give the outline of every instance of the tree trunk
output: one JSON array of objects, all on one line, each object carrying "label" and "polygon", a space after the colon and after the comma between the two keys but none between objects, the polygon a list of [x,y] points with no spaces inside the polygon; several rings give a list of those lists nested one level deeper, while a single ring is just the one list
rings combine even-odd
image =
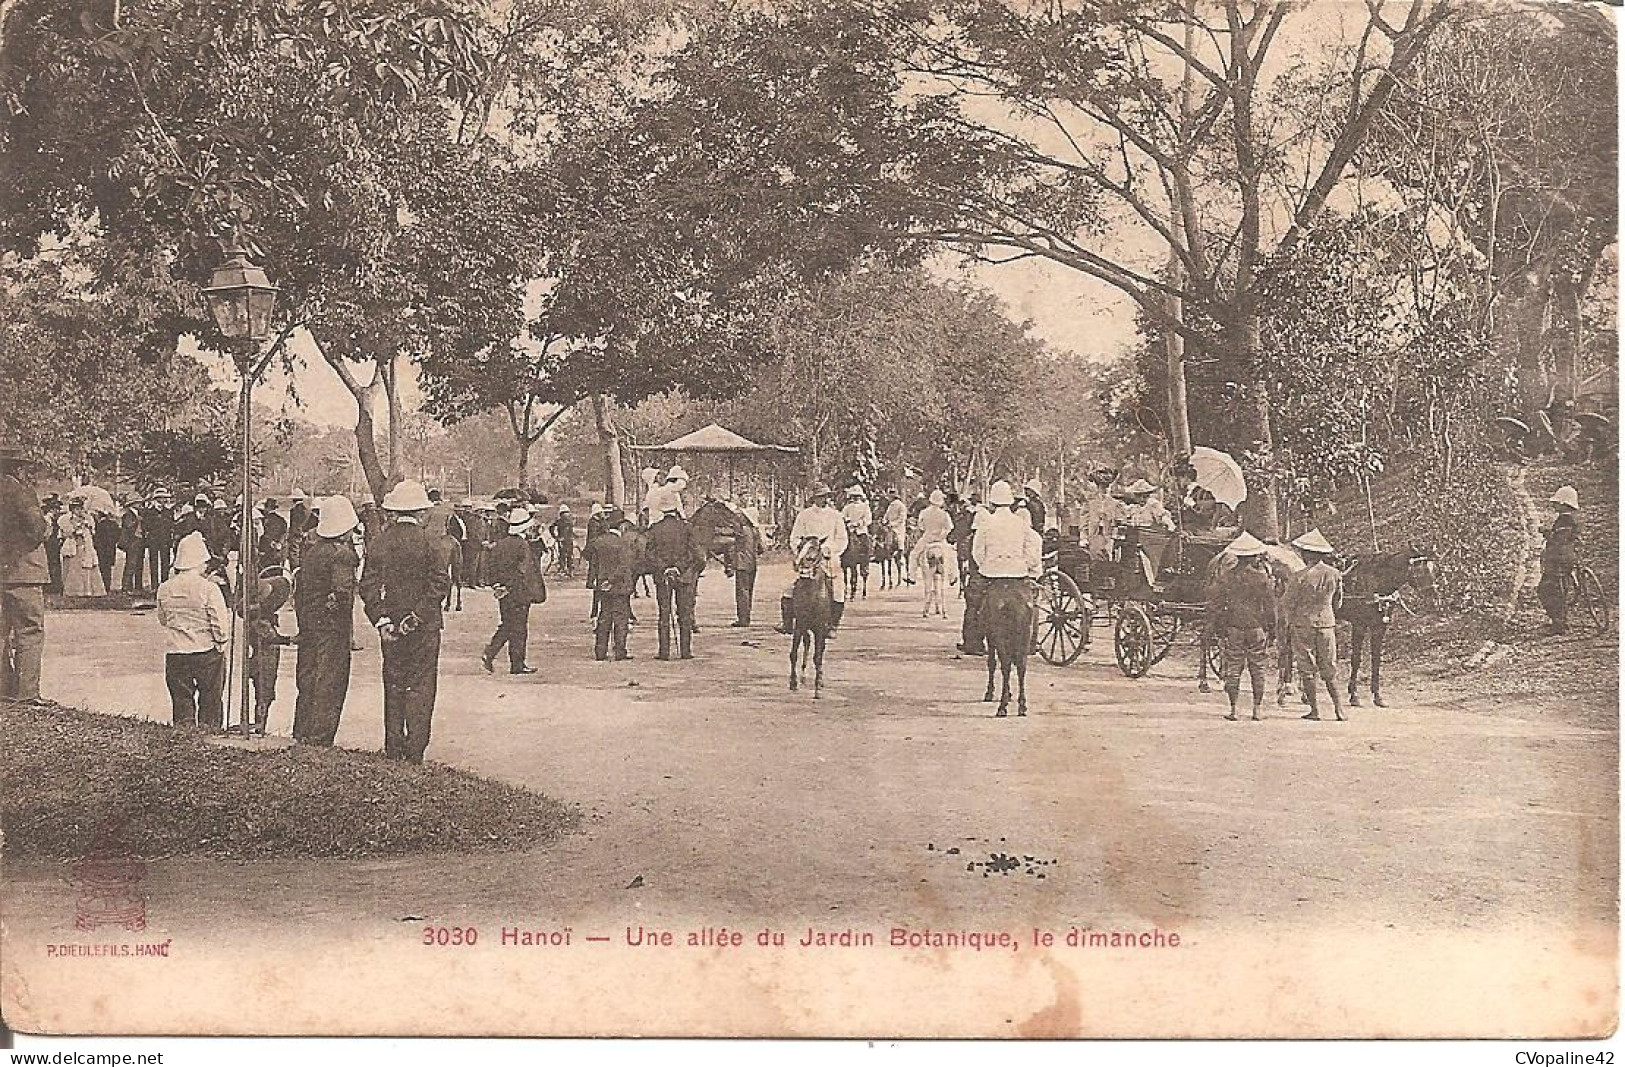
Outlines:
[{"label": "tree trunk", "polygon": [[625,503],[625,490],[619,437],[613,421],[613,416],[608,399],[602,394],[593,394],[591,399],[597,432],[604,449],[606,499],[619,507]]},{"label": "tree trunk", "polygon": [[[1183,336],[1177,330],[1167,329],[1163,331],[1167,364],[1168,394],[1169,442],[1175,460],[1190,454],[1192,448],[1187,401]],[[1167,300],[1169,317],[1175,321],[1182,321],[1183,301],[1179,296],[1170,296]],[[1171,256],[1169,268],[1170,282],[1177,286],[1183,282],[1183,273],[1177,256]]]},{"label": "tree trunk", "polygon": [[389,440],[389,484],[392,486],[402,480],[402,439],[404,435],[404,419],[399,397],[398,381],[399,353],[392,353],[379,362],[379,372],[375,377],[375,382],[381,381],[385,392]]},{"label": "tree trunk", "polygon": [[[1240,300],[1241,309],[1236,330],[1240,366],[1247,369],[1250,381],[1249,398],[1243,410],[1248,417],[1242,437],[1250,430],[1253,450],[1263,455],[1272,467],[1275,461],[1270,402],[1262,361],[1260,317],[1251,294],[1244,294]],[[1257,537],[1266,540],[1279,538],[1281,527],[1275,480],[1272,472],[1249,478],[1249,494],[1241,509],[1241,518],[1244,526]]]},{"label": "tree trunk", "polygon": [[381,502],[389,487],[390,477],[384,466],[377,447],[373,409],[375,397],[380,388],[376,381],[363,387],[361,392],[357,395],[358,415],[355,431],[359,459],[370,491],[376,502]]},{"label": "tree trunk", "polygon": [[520,488],[528,491],[530,487],[529,480],[529,456],[535,441],[525,436],[521,436],[516,440],[518,461],[517,470],[517,484]]}]

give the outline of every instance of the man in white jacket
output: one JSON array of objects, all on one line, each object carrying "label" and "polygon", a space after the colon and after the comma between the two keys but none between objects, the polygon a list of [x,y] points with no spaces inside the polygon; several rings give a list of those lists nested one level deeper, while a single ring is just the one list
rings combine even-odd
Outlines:
[{"label": "man in white jacket", "polygon": [[972,556],[982,577],[990,581],[1022,581],[1041,578],[1043,571],[1042,538],[1033,528],[1028,517],[1017,509],[1015,496],[1010,483],[1001,480],[991,487],[988,502],[993,511],[976,524],[972,550]]},{"label": "man in white jacket", "polygon": [[[813,488],[809,505],[798,514],[792,529],[789,543],[793,553],[805,537],[820,538],[823,543],[823,575],[831,581],[834,616],[831,634],[839,627],[844,610],[844,583],[841,573],[840,558],[848,543],[846,523],[841,513],[832,506],[833,491],[827,485],[820,483]],[[779,632],[789,634],[794,632],[792,613],[794,579],[781,596],[781,625]]]}]

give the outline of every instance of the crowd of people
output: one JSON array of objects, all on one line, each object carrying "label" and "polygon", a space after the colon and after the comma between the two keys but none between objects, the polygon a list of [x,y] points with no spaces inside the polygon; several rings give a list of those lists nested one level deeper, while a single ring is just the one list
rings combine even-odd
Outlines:
[{"label": "crowd of people", "polygon": [[[635,597],[655,600],[658,659],[692,659],[696,595],[701,576],[714,561],[734,583],[735,626],[750,626],[758,564],[769,543],[756,509],[708,494],[698,508],[685,504],[688,476],[677,466],[652,481],[642,507],[633,515],[614,504],[592,504],[577,556],[574,519],[566,505],[547,518],[543,503],[520,493],[486,504],[446,503],[439,492],[406,480],[358,510],[343,496],[262,500],[253,511],[253,578],[233,593],[232,576],[241,535],[237,507],[203,489],[178,506],[169,490],[158,487],[138,501],[35,495],[20,451],[0,447],[0,589],[4,606],[4,696],[38,700],[47,589],[69,597],[96,597],[112,588],[153,594],[166,643],[165,676],[174,724],[222,729],[229,654],[239,618],[253,694],[251,729],[264,733],[274,701],[283,647],[296,649],[294,740],[313,745],[332,745],[348,693],[357,601],[381,642],[386,755],[420,762],[429,743],[446,612],[459,610],[462,586],[487,587],[498,602],[499,624],[479,656],[491,674],[504,651],[510,675],[534,674],[527,657],[530,611],[548,599],[546,574],[570,577],[578,559],[586,565],[595,659],[630,660]],[[1037,579],[1044,568],[1044,536],[1065,533],[1103,560],[1123,526],[1172,531],[1175,524],[1155,485],[1102,469],[1084,501],[1069,509],[1047,507],[1039,480],[994,482],[986,499],[934,489],[906,505],[896,489],[881,493],[878,508],[856,482],[844,486],[839,510],[829,484],[814,485],[785,543],[819,540],[838,631],[845,607],[840,562],[851,538],[881,525],[891,530],[912,582],[928,557],[944,560],[966,603],[959,652],[986,654],[977,616],[990,588]],[[1314,680],[1325,682],[1335,719],[1345,718],[1336,680],[1335,620],[1343,588],[1332,547],[1317,530],[1292,542],[1306,565],[1279,587],[1266,563],[1270,546],[1241,531],[1226,552],[1237,563],[1212,590],[1208,617],[1225,650],[1223,681],[1235,719],[1242,673],[1252,680],[1253,718],[1260,717],[1265,653],[1272,642],[1289,646],[1305,681],[1309,720],[1321,718]],[[1577,493],[1567,486],[1552,498],[1559,515],[1547,535],[1540,595],[1556,630],[1563,626],[1563,573],[1573,564],[1579,541]],[[1182,518],[1217,526],[1211,502],[1187,495]],[[792,598],[784,591],[779,628],[792,631]],[[291,605],[297,637],[284,635],[281,613]]]}]

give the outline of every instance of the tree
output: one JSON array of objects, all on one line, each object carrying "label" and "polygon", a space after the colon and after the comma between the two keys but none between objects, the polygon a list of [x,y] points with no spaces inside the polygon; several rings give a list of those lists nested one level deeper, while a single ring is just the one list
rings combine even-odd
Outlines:
[{"label": "tree", "polygon": [[[12,105],[4,139],[10,167],[3,202],[9,247],[24,256],[35,254],[38,237],[93,221],[100,235],[125,247],[144,248],[176,278],[204,278],[219,251],[208,236],[226,222],[244,226],[281,288],[278,343],[304,329],[358,404],[358,455],[375,496],[399,473],[399,380],[403,359],[426,358],[440,348],[482,347],[512,334],[522,293],[511,258],[485,241],[488,214],[478,197],[500,190],[504,163],[497,152],[474,154],[458,143],[447,111],[474,105],[484,67],[467,14],[441,4],[413,8],[339,0],[239,7],[182,0],[115,5],[111,25],[25,0],[13,6],[3,55],[6,96]],[[219,345],[196,297],[174,328]],[[387,461],[377,452],[372,411],[381,394],[391,432]],[[462,196],[476,201],[473,210],[449,209]],[[451,255],[473,249],[465,268]]]},{"label": "tree", "polygon": [[[1414,69],[1423,46],[1455,10],[1449,2],[1369,0],[1333,71],[1313,71],[1287,57],[1288,21],[1318,18],[1285,5],[1226,0],[1217,6],[1146,2],[1018,7],[969,0],[936,5],[924,19],[913,5],[896,5],[891,22],[907,46],[899,60],[952,104],[966,140],[983,146],[989,158],[974,181],[920,187],[920,192],[954,212],[954,222],[925,232],[974,256],[997,260],[1043,257],[1124,291],[1154,321],[1210,357],[1228,362],[1244,395],[1235,442],[1268,457],[1276,438],[1263,363],[1259,271],[1269,257],[1287,252],[1318,224],[1387,101]],[[1249,498],[1252,526],[1272,536],[1280,523],[1268,477]],[[1300,122],[1295,103],[1307,92],[1324,104],[1311,123]],[[1171,312],[1170,299],[1219,327],[1210,334]],[[1007,103],[1011,113],[990,117],[979,101],[990,94]],[[1171,254],[1177,270],[1159,271],[1156,248]]]},{"label": "tree", "polygon": [[52,469],[89,476],[96,463],[136,449],[152,430],[179,429],[209,407],[213,398],[206,370],[194,359],[174,350],[173,331],[186,299],[161,272],[151,271],[143,260],[92,242],[71,241],[53,246],[46,255],[0,267],[0,424],[7,438],[20,444]]},{"label": "tree", "polygon": [[[1420,233],[1436,262],[1456,271],[1481,332],[1497,336],[1517,388],[1512,404],[1528,418],[1557,398],[1572,399],[1582,375],[1576,364],[1585,349],[1582,303],[1608,247],[1617,244],[1617,39],[1609,17],[1586,7],[1527,9],[1512,7],[1446,25],[1423,48],[1414,73],[1386,103],[1360,164],[1365,172],[1394,184],[1414,209],[1438,214],[1442,223]],[[1615,362],[1610,350],[1599,363]]]}]

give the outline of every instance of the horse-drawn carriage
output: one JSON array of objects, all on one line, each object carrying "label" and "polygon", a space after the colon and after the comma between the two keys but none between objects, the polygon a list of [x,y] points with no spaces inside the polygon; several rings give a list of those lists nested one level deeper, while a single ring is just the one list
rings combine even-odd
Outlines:
[{"label": "horse-drawn carriage", "polygon": [[[1210,572],[1214,561],[1232,539],[1230,533],[1191,533],[1123,525],[1117,530],[1110,558],[1093,557],[1083,545],[1063,543],[1052,534],[1045,543],[1045,567],[1037,603],[1037,652],[1049,665],[1067,666],[1088,648],[1097,618],[1112,631],[1115,660],[1126,677],[1140,678],[1167,655],[1183,632],[1201,635]],[[1217,643],[1199,641],[1208,667],[1218,673]]]}]

